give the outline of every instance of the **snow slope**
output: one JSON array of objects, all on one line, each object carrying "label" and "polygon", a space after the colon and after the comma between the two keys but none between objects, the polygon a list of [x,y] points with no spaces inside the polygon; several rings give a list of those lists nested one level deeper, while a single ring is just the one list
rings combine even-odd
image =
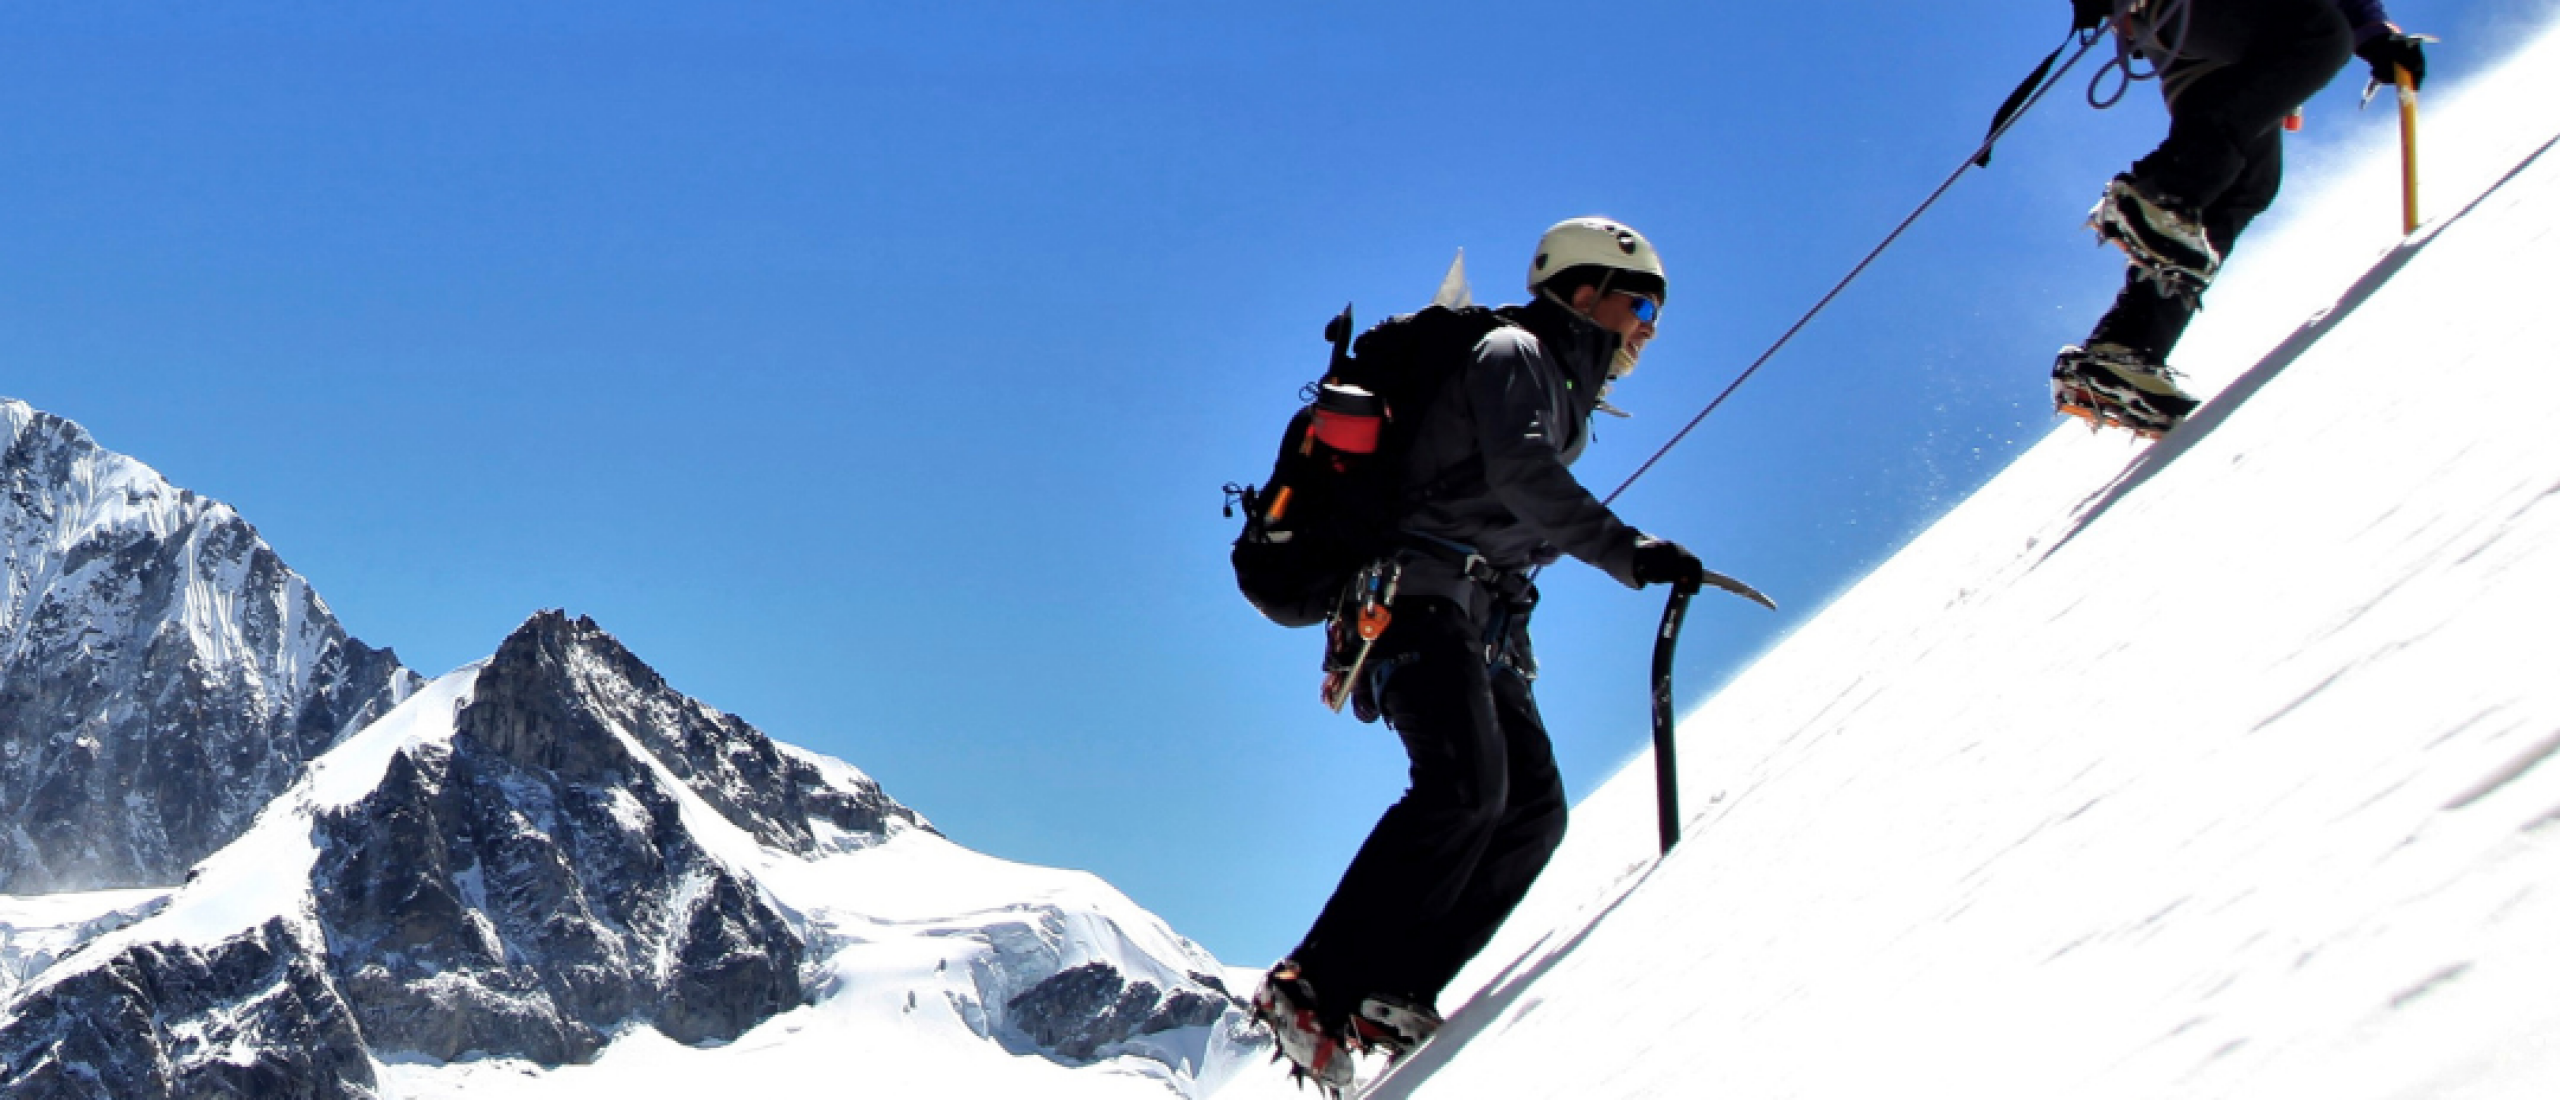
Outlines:
[{"label": "snow slope", "polygon": [[157,912],[171,891],[163,889],[144,888],[27,896],[0,895],[0,1006],[14,998],[18,988],[88,941],[109,931]]},{"label": "snow slope", "polygon": [[[2560,260],[2560,37],[2547,33],[2498,72],[2428,102],[2428,227],[2395,248],[2397,149],[2381,148],[2290,196],[2239,253],[2179,358],[2211,401],[2187,427],[2149,448],[2066,425],[1681,723],[1685,841],[1655,862],[1650,758],[1639,758],[1582,806],[1554,869],[1456,991],[1473,994],[1440,1038],[1371,1092],[1381,1100],[1501,1097],[2460,1097],[2560,1096],[2560,688],[2551,638],[2560,605],[2560,367],[2548,322]],[[1714,630],[1721,613],[1702,602],[1689,629]]]}]

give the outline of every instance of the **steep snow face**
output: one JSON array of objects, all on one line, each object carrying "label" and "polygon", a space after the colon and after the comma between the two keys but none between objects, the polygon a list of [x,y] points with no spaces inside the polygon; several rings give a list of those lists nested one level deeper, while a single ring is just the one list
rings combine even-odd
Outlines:
[{"label": "steep snow face", "polygon": [[[579,1082],[640,1069],[618,1094],[699,1096],[703,1081],[655,1063],[648,1052],[685,1052],[681,1066],[726,1067],[718,1088],[747,1082],[722,1052],[820,1021],[857,1021],[852,1038],[877,1044],[897,1075],[942,1074],[919,1060],[928,1049],[1002,1078],[1199,1094],[1254,1044],[1210,957],[1089,876],[1009,865],[954,847],[850,765],[777,745],[749,725],[681,695],[591,621],[548,611],[526,622],[487,663],[446,676],[314,762],[244,837],[203,862],[195,879],[137,922],[104,929],[32,980],[0,1023],[0,1078],[15,1096],[148,1096],[285,1088],[315,1098],[489,1091],[492,1065],[508,1080]],[[801,1044],[846,1081],[839,1045]],[[604,1057],[597,1069],[520,1076],[532,1067],[574,1067]]]},{"label": "steep snow face", "polygon": [[2190,424],[2148,448],[2070,427],[2058,432],[1681,724],[1686,836],[1668,859],[1654,860],[1650,758],[1642,758],[1581,806],[1555,868],[1459,987],[1476,991],[1441,1036],[1368,1096],[1787,1097],[2500,1097],[2560,1094],[2560,695],[2550,640],[2560,602],[2560,383],[2547,324],[2560,261],[2560,34],[2429,112],[2431,223],[2417,238],[2340,265],[2336,244],[2388,234],[2396,158],[2385,150],[2242,248],[2181,355],[2213,397]]},{"label": "steep snow face", "polygon": [[164,889],[137,889],[22,897],[0,896],[0,1005],[10,1002],[22,986],[86,942],[158,912],[171,892]]},{"label": "steep snow face", "polygon": [[191,864],[233,838],[309,759],[398,702],[418,681],[390,654],[349,638],[316,593],[229,507],[176,488],[140,462],[101,449],[77,424],[0,399],[0,641],[0,810],[10,827],[0,839],[0,891],[20,893],[175,883]]}]

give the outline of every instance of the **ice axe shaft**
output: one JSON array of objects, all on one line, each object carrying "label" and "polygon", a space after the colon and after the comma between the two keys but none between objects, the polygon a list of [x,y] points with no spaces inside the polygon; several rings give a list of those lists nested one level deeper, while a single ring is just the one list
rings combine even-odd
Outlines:
[{"label": "ice axe shaft", "polygon": [[[1680,834],[1672,684],[1674,655],[1691,597],[1701,589],[1696,584],[1674,584],[1656,635],[1652,666],[1652,730],[1656,771],[1659,833],[1662,852],[1668,854]],[[1703,571],[1702,584],[1728,591],[1775,611],[1774,602],[1754,588],[1734,578],[1711,571]]]},{"label": "ice axe shaft", "polygon": [[2398,93],[2402,153],[2403,235],[2415,233],[2420,221],[2418,198],[2418,105],[2417,92],[2412,75],[2405,66],[2394,65],[2394,75]]},{"label": "ice axe shaft", "polygon": [[1680,833],[1672,692],[1672,672],[1674,651],[1690,600],[1697,590],[1689,585],[1675,585],[1668,600],[1655,641],[1652,669],[1652,726],[1657,795],[1660,850],[1667,856]]}]

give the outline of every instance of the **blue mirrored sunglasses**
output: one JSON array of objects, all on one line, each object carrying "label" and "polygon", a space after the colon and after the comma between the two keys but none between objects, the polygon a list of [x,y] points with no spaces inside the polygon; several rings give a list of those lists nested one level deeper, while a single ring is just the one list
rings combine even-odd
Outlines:
[{"label": "blue mirrored sunglasses", "polygon": [[1654,323],[1659,315],[1660,305],[1656,300],[1648,296],[1630,291],[1619,290],[1613,292],[1632,299],[1633,304],[1630,310],[1638,321],[1644,323]]}]

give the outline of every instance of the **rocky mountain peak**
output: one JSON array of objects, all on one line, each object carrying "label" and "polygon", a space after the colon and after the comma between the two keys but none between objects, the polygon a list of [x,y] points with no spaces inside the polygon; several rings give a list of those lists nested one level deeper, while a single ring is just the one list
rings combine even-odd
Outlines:
[{"label": "rocky mountain peak", "polygon": [[317,594],[231,507],[171,485],[147,465],[101,448],[81,426],[14,401],[0,401],[0,812],[19,826],[0,842],[0,891],[34,892],[175,884],[192,864],[230,840],[315,756],[403,699],[421,682],[388,650],[369,647],[349,636]]},{"label": "rocky mountain peak", "polygon": [[920,816],[889,799],[867,776],[826,774],[816,763],[785,751],[753,725],[673,690],[659,674],[588,617],[548,609],[532,616],[505,640],[477,678],[472,701],[457,719],[456,733],[519,765],[577,778],[619,776],[652,763],[665,769],[737,826],[767,846],[804,855],[874,842],[895,827],[928,827]]},{"label": "rocky mountain peak", "polygon": [[561,610],[545,610],[534,615],[503,641],[476,681],[473,703],[461,714],[456,731],[476,738],[497,754],[521,765],[573,776],[595,776],[626,770],[635,764],[607,722],[628,712],[616,703],[655,696],[666,690],[662,679],[586,616],[571,618]]},{"label": "rocky mountain peak", "polygon": [[1216,982],[1217,961],[1090,876],[1015,865],[958,849],[850,764],[779,744],[748,723],[685,695],[591,619],[552,609],[532,615],[484,662],[428,683],[346,634],[318,597],[229,506],[172,486],[143,464],[100,448],[79,425],[0,399],[0,815],[0,894],[148,885],[0,932],[0,1095],[16,1098],[273,1096],[374,1100],[391,1088],[379,1070],[514,1059],[550,1066],[590,1061],[618,1038],[646,1028],[678,1043],[716,1047],[812,1000],[877,1001],[895,982],[901,1030],[939,1027],[983,1041],[989,1056],[1034,1055],[1073,1067],[1112,1060],[1153,1079],[1210,1089],[1209,1063],[1253,1051],[1242,1008]]}]

